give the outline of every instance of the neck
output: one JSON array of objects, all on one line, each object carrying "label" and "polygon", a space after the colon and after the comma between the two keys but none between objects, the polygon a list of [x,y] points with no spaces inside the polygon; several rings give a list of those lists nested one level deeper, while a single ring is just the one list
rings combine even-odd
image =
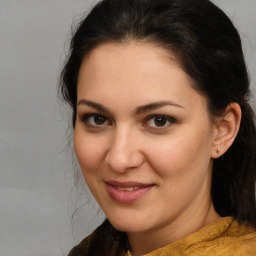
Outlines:
[{"label": "neck", "polygon": [[161,227],[144,232],[134,233],[128,233],[128,237],[132,250],[132,256],[140,256],[165,246],[178,240],[182,239],[191,234],[197,231],[203,227],[217,220],[220,216],[216,213],[213,204],[211,200],[210,203],[202,209],[202,207],[195,208],[192,215],[190,209],[185,213],[183,215],[179,216],[168,224]]}]

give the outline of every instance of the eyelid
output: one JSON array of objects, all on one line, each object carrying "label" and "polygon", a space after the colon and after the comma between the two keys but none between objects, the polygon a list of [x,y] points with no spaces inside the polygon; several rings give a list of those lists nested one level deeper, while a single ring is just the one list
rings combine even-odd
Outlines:
[{"label": "eyelid", "polygon": [[151,128],[155,129],[159,129],[159,130],[168,128],[171,124],[173,124],[177,123],[177,120],[175,118],[162,114],[154,114],[152,115],[151,115],[145,118],[145,119],[142,126],[146,127],[147,126],[146,123],[147,123],[151,120],[155,118],[157,118],[161,117],[166,119],[169,123],[168,127],[164,126],[163,127],[159,126],[160,127],[156,127],[148,126]]},{"label": "eyelid", "polygon": [[173,117],[163,114],[153,114],[148,116],[147,116],[145,120],[146,120],[156,117],[162,117],[168,119],[166,120],[175,121],[177,120]]},{"label": "eyelid", "polygon": [[81,121],[85,120],[90,117],[95,116],[101,116],[107,119],[109,118],[104,115],[96,112],[90,112],[88,113],[84,113],[79,115],[78,113],[78,116]]},{"label": "eyelid", "polygon": [[145,119],[146,121],[151,119],[154,118],[158,117],[162,117],[168,120],[169,121],[173,122],[177,122],[178,121],[174,118],[170,116],[162,114],[153,114],[151,115],[145,118],[147,119]]},{"label": "eyelid", "polygon": [[106,118],[106,116],[99,113],[88,113],[86,114],[78,115],[80,121],[86,123],[86,125],[93,127],[97,128],[95,127],[98,127],[96,126],[101,127],[105,125],[100,126],[102,125],[92,125],[88,123],[85,122],[88,121],[89,118],[92,117],[99,116],[105,118],[107,123],[110,124],[111,124],[111,122],[107,116]]}]

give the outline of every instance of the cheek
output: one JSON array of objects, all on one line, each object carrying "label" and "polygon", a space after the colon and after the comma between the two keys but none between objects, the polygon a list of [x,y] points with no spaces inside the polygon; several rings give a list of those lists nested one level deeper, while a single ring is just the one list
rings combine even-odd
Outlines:
[{"label": "cheek", "polygon": [[191,177],[192,176],[198,175],[199,172],[204,172],[208,170],[208,166],[210,158],[210,136],[202,129],[199,131],[190,132],[192,131],[190,128],[189,132],[183,132],[181,136],[174,135],[173,138],[169,138],[158,145],[150,146],[152,150],[149,154],[150,155],[149,160],[155,171],[161,176],[167,177],[168,176],[173,176],[172,178],[178,177],[182,175],[191,173]]},{"label": "cheek", "polygon": [[99,165],[103,156],[103,152],[102,143],[96,142],[98,141],[94,139],[89,136],[85,135],[81,132],[75,130],[74,135],[74,147],[77,158],[83,173],[84,175],[84,172],[94,171]]},{"label": "cheek", "polygon": [[148,154],[150,155],[148,159],[155,172],[157,172],[159,176],[165,177],[175,175],[178,171],[179,173],[184,165],[184,156],[186,153],[184,148],[183,141],[181,140],[176,139],[175,141],[167,142],[158,146],[158,145],[153,146],[149,147],[153,150]]}]

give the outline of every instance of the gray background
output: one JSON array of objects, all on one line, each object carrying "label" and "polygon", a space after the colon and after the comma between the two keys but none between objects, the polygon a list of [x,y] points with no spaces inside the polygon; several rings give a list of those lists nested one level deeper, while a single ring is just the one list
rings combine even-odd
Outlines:
[{"label": "gray background", "polygon": [[[56,88],[58,76],[65,56],[65,52],[67,48],[71,23],[75,23],[83,12],[98,1],[79,0],[0,0],[0,167],[0,256],[57,256],[66,255],[72,246],[77,243],[95,227],[103,217],[98,211],[93,201],[89,201],[84,207],[80,207],[72,222],[71,219],[73,210],[87,201],[87,190],[74,191],[73,186],[73,171],[71,157],[65,147],[69,137],[65,131],[69,113],[61,110],[56,95]],[[256,0],[216,0],[215,2],[227,12],[241,32],[255,96],[256,67],[256,35],[255,31],[256,19]]]}]

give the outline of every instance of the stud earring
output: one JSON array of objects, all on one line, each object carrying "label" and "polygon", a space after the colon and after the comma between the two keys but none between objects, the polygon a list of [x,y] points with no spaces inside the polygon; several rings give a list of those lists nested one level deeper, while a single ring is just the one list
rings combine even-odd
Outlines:
[{"label": "stud earring", "polygon": [[217,148],[216,151],[217,154],[221,153],[220,152],[220,148]]}]

